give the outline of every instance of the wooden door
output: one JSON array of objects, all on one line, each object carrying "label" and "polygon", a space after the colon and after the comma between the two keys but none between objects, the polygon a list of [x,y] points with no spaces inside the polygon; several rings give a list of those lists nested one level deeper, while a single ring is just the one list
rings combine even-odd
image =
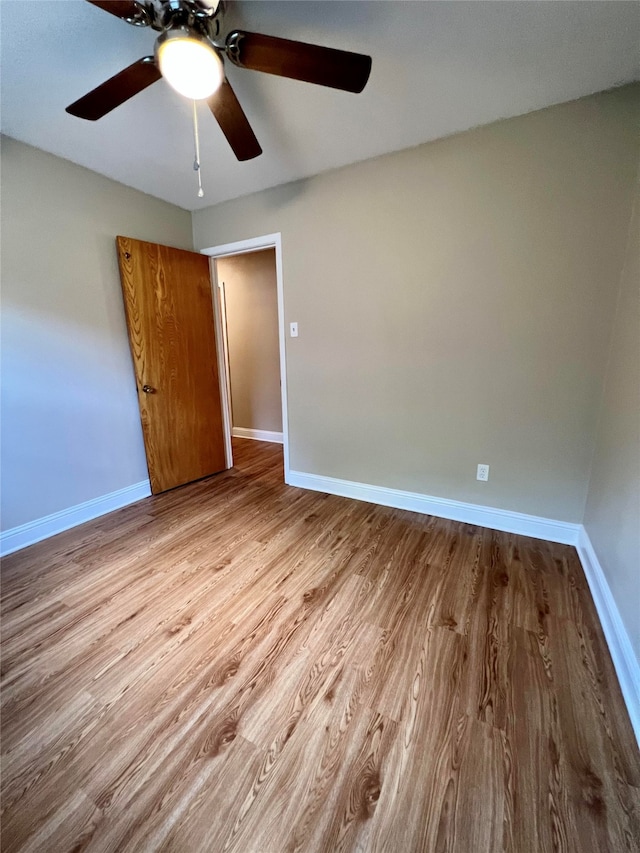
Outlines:
[{"label": "wooden door", "polygon": [[117,236],[120,271],[131,350],[134,363],[140,412],[152,492],[155,494],[223,470],[226,466],[209,261],[205,255]]}]

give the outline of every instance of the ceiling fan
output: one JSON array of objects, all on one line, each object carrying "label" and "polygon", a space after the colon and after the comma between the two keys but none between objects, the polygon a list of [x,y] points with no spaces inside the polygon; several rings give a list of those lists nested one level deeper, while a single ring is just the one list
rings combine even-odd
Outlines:
[{"label": "ceiling fan", "polygon": [[224,72],[224,56],[236,66],[357,93],[365,88],[371,69],[371,58],[365,55],[239,30],[230,31],[221,41],[222,21],[227,3],[223,0],[86,0],[94,5],[134,26],[149,27],[161,33],[155,43],[154,55],[141,58],[66,108],[71,115],[95,121],[163,77],[181,94],[193,100],[205,99],[238,160],[249,160],[261,154],[262,150]]}]

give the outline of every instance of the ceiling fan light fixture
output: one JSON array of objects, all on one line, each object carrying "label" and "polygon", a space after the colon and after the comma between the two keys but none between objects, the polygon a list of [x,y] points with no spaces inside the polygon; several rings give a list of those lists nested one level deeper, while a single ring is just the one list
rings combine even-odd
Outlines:
[{"label": "ceiling fan light fixture", "polygon": [[181,95],[194,100],[206,99],[218,89],[224,78],[224,70],[222,60],[217,51],[206,38],[185,27],[165,31],[158,39],[156,45],[156,58],[160,71],[169,84]]}]

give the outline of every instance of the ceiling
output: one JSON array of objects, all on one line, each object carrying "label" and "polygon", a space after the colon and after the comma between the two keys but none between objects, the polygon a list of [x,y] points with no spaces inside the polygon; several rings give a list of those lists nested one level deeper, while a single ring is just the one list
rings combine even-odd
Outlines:
[{"label": "ceiling", "polygon": [[64,107],[139,57],[152,53],[155,32],[131,26],[81,0],[3,0],[1,10],[2,80],[2,132],[181,207],[192,210],[481,125],[609,88],[640,77],[640,3],[588,0],[584,2],[425,2],[359,0],[355,2],[238,0],[226,15],[229,26],[365,53],[374,58],[370,81],[362,94],[355,95],[241,69],[227,63],[227,74],[265,152],[257,159],[239,164],[205,105],[199,107],[204,199],[197,198],[190,105],[161,80],[99,121],[87,122],[65,114]]}]

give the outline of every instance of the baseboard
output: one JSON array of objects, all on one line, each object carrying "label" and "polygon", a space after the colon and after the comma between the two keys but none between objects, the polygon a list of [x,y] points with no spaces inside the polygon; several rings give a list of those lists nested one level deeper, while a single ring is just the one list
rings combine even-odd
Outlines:
[{"label": "baseboard", "polygon": [[585,528],[581,526],[578,539],[577,550],[602,627],[637,741],[640,747],[640,664],[635,655],[628,635],[601,565]]},{"label": "baseboard", "polygon": [[287,481],[290,485],[392,507],[476,525],[505,532],[513,533],[565,544],[576,545],[581,525],[504,510],[421,494],[295,471],[290,471]]},{"label": "baseboard", "polygon": [[151,494],[150,483],[146,480],[69,508],[0,533],[0,556],[4,556],[108,513],[143,499]]},{"label": "baseboard", "polygon": [[273,431],[259,430],[237,427],[232,427],[232,436],[238,438],[243,438],[261,441],[283,444],[283,433]]}]

